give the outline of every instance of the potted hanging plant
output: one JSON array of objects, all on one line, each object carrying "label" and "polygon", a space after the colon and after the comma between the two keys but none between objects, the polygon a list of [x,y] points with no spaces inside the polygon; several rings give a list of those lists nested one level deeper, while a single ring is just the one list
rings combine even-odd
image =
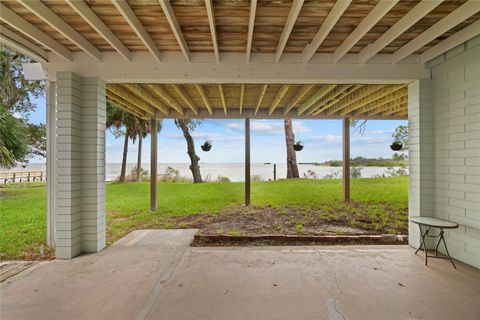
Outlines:
[{"label": "potted hanging plant", "polygon": [[391,150],[395,151],[399,151],[403,148],[403,144],[399,141],[394,141],[390,146]]},{"label": "potted hanging plant", "polygon": [[303,141],[297,141],[293,146],[294,150],[297,151],[302,151],[304,146],[302,142]]},{"label": "potted hanging plant", "polygon": [[201,149],[206,152],[210,151],[212,147],[211,141],[205,141],[203,145],[201,145]]}]

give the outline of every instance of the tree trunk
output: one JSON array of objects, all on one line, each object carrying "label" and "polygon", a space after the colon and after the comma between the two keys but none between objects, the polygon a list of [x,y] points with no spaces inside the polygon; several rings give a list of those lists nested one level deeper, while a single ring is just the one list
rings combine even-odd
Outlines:
[{"label": "tree trunk", "polygon": [[183,119],[177,119],[178,124],[183,133],[184,136],[187,143],[187,152],[190,158],[191,163],[190,168],[192,172],[193,178],[193,183],[199,183],[203,182],[201,176],[199,164],[198,164],[200,159],[197,155],[195,151],[195,147],[193,138],[190,134],[188,127]]},{"label": "tree trunk", "polygon": [[284,120],[285,134],[287,153],[287,178],[299,178],[299,173],[296,158],[296,154],[293,146],[294,146],[295,142],[295,138],[292,127],[292,120]]},{"label": "tree trunk", "polygon": [[125,138],[124,145],[122,162],[121,173],[119,180],[119,182],[123,182],[125,181],[126,169],[127,156],[128,148],[128,143],[129,137],[128,130],[125,134]]},{"label": "tree trunk", "polygon": [[138,151],[137,164],[137,175],[136,180],[137,182],[141,182],[142,180],[141,160],[142,158],[142,142],[143,140],[142,135],[140,132],[139,137]]}]

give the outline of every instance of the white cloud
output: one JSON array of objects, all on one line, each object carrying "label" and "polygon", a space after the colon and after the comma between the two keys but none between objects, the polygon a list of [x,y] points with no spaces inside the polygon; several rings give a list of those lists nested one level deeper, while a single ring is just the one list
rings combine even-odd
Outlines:
[{"label": "white cloud", "polygon": [[[284,121],[259,120],[252,120],[250,128],[251,132],[255,133],[259,135],[284,135]],[[293,121],[292,124],[294,133],[306,133],[311,131],[311,129],[304,125],[304,123],[300,121]],[[225,125],[233,131],[240,132],[244,133],[244,123],[232,122]]]}]

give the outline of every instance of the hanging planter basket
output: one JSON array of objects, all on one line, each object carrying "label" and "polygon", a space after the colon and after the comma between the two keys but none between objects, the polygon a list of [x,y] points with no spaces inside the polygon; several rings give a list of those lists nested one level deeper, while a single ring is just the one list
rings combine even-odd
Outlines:
[{"label": "hanging planter basket", "polygon": [[391,150],[395,151],[399,151],[402,150],[403,146],[404,145],[400,142],[397,141],[393,142],[390,146]]},{"label": "hanging planter basket", "polygon": [[301,141],[297,141],[293,146],[294,150],[298,152],[303,150],[304,146],[302,142]]},{"label": "hanging planter basket", "polygon": [[209,141],[205,141],[205,142],[202,146],[201,144],[201,149],[205,152],[209,152],[211,150],[212,146],[211,142]]}]

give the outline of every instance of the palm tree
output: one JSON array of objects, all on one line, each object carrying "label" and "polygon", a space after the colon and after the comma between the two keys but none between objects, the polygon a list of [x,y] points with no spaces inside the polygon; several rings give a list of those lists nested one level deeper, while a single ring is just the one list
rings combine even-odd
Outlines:
[{"label": "palm tree", "polygon": [[193,131],[196,127],[200,125],[201,120],[180,119],[175,119],[175,123],[182,131],[187,144],[187,153],[190,159],[191,164],[189,169],[192,171],[193,179],[193,183],[199,183],[203,182],[200,171],[199,161],[200,159],[196,153],[194,141],[190,133],[191,129]]},{"label": "palm tree", "polygon": [[0,102],[0,167],[11,168],[15,166],[18,161],[23,161],[28,152],[28,141],[27,128],[22,120],[16,118],[9,112],[7,112],[5,107]]},{"label": "palm tree", "polygon": [[292,126],[292,120],[285,119],[284,122],[285,134],[287,154],[287,178],[299,178],[299,172],[296,158],[296,154],[294,149],[295,139]]}]

